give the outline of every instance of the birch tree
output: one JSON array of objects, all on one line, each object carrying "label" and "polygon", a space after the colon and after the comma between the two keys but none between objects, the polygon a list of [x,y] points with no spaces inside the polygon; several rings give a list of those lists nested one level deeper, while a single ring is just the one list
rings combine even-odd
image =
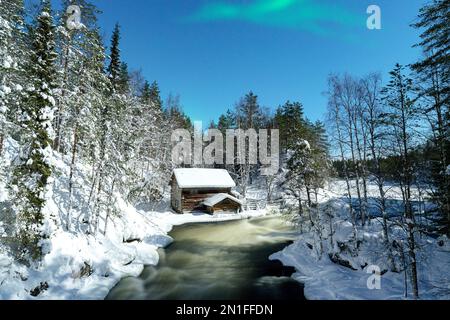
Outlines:
[{"label": "birch tree", "polygon": [[368,136],[368,147],[370,150],[372,167],[370,169],[371,174],[375,177],[375,182],[378,189],[378,196],[377,201],[382,219],[384,243],[387,251],[388,262],[392,271],[396,271],[395,263],[392,250],[392,246],[390,242],[386,196],[384,176],[381,166],[381,159],[385,153],[386,136],[383,129],[382,120],[383,109],[380,103],[380,95],[382,83],[380,74],[371,74],[362,80],[362,84],[364,89],[364,108],[363,117]]}]

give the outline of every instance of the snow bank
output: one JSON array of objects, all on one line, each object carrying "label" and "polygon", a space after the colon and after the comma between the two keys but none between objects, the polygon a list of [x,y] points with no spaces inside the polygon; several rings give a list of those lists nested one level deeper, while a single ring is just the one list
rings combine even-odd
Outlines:
[{"label": "snow bank", "polygon": [[[269,258],[273,260],[279,260],[286,266],[296,267],[297,272],[292,275],[294,279],[304,284],[304,293],[306,298],[312,300],[397,300],[404,299],[404,273],[387,272],[381,276],[380,289],[369,289],[367,284],[371,273],[368,265],[364,267],[360,266],[357,270],[335,264],[325,255],[320,260],[308,246],[305,239],[300,238],[293,244],[282,251],[274,254]],[[418,270],[419,280],[419,293],[421,299],[435,299],[450,300],[450,294],[450,257],[450,243],[447,238],[445,247],[440,247],[436,240],[430,242],[427,247],[426,260],[419,262]],[[373,253],[365,252],[359,259],[370,261],[373,257]],[[409,293],[408,298],[412,298]]]},{"label": "snow bank", "polygon": [[[360,245],[357,255],[348,254],[336,247],[338,243],[344,246],[351,246],[350,240],[353,236],[353,226],[348,221],[348,204],[342,201],[341,196],[346,193],[346,186],[344,181],[334,181],[328,189],[320,191],[319,202],[323,205],[328,206],[336,217],[333,223],[334,232],[333,236],[334,246],[331,246],[329,239],[323,241],[323,254],[320,254],[319,245],[320,241],[313,231],[301,234],[295,242],[281,251],[270,256],[270,260],[279,260],[286,266],[295,267],[296,271],[291,277],[304,284],[304,294],[307,299],[316,300],[378,300],[405,299],[404,282],[404,273],[397,273],[386,271],[390,269],[386,264],[386,252],[383,242],[382,224],[379,219],[372,219],[368,225],[357,228],[357,235]],[[417,259],[418,263],[419,291],[420,299],[435,299],[450,300],[450,242],[448,238],[442,237],[436,239],[423,235],[415,239],[418,243]],[[371,278],[374,265],[381,271],[380,289],[369,289],[368,282]],[[389,192],[391,198],[402,197],[398,188],[392,187]],[[391,226],[391,240],[401,234],[399,227]],[[370,194],[376,195],[375,185],[369,185]],[[412,299],[410,284],[408,279],[408,299]],[[396,207],[392,205],[391,210],[396,211]],[[338,256],[332,255],[338,252]]]},{"label": "snow bank", "polygon": [[[100,235],[95,237],[81,234],[70,233],[60,230],[55,233],[51,240],[52,251],[47,255],[38,270],[28,269],[14,262],[10,256],[0,253],[0,299],[103,299],[114,285],[122,278],[128,276],[137,276],[142,272],[145,265],[158,265],[159,258],[157,250],[170,244],[174,240],[166,234],[176,225],[191,223],[206,223],[226,221],[262,216],[266,214],[264,210],[245,212],[238,214],[220,214],[212,216],[205,214],[190,214],[180,215],[169,212],[141,212],[124,202],[120,204],[123,214],[122,218],[114,220],[114,226],[108,232],[106,236]],[[40,286],[41,283],[47,283],[49,287],[35,298],[30,295],[30,291]]]}]

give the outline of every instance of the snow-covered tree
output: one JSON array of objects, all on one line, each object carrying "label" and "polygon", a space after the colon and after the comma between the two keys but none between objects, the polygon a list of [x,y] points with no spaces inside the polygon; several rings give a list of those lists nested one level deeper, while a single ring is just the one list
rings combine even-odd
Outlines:
[{"label": "snow-covered tree", "polygon": [[363,109],[363,120],[367,129],[368,139],[368,146],[371,160],[369,170],[378,188],[377,207],[382,217],[384,243],[386,248],[389,265],[392,271],[396,270],[392,247],[390,240],[389,227],[388,222],[389,218],[388,213],[385,180],[385,175],[382,169],[381,160],[387,153],[385,146],[387,138],[383,128],[382,118],[384,111],[382,104],[380,103],[381,77],[379,74],[371,74],[362,80],[364,102]]},{"label": "snow-covered tree", "polygon": [[33,30],[33,41],[27,68],[28,72],[29,85],[26,89],[27,97],[20,107],[19,121],[22,129],[20,158],[15,165],[12,189],[14,196],[14,208],[17,213],[18,217],[21,258],[26,259],[39,259],[45,252],[43,240],[49,236],[48,231],[44,227],[50,217],[44,215],[44,209],[47,191],[51,182],[52,166],[51,162],[52,156],[51,144],[54,135],[52,123],[55,106],[53,95],[56,71],[54,66],[57,55],[55,51],[54,34],[54,26],[49,2],[44,0],[42,10],[37,18],[35,30]]},{"label": "snow-covered tree", "polygon": [[[59,150],[71,155],[71,163],[69,177],[69,198],[66,221],[67,228],[70,228],[76,176],[76,164],[81,160],[93,165],[97,162],[101,135],[99,131],[102,121],[102,111],[108,104],[106,96],[109,82],[103,68],[105,57],[104,48],[99,33],[96,17],[96,7],[84,0],[79,0],[78,4],[83,7],[83,14],[82,25],[76,29],[68,29],[65,24],[61,23],[59,30],[63,39],[69,35],[69,43],[62,42],[62,48],[67,45],[69,54],[60,66],[62,71],[61,84],[58,97],[60,119],[58,123],[60,131],[59,137],[60,142],[54,146],[59,146]],[[90,221],[91,217],[85,216],[84,221]],[[65,50],[59,50],[63,56]]]},{"label": "snow-covered tree", "polygon": [[338,157],[343,166],[343,175],[346,183],[347,191],[346,197],[347,195],[349,202],[349,210],[351,223],[353,224],[355,235],[356,238],[356,215],[353,203],[352,189],[350,179],[351,179],[351,175],[348,162],[348,145],[347,140],[345,137],[345,124],[343,107],[340,100],[340,79],[335,75],[331,75],[328,80],[328,107],[327,116],[330,126],[330,131],[334,137],[335,146],[338,151]]},{"label": "snow-covered tree", "polygon": [[404,222],[407,238],[407,242],[411,280],[414,298],[418,298],[419,294],[417,270],[416,237],[417,228],[412,201],[413,166],[411,158],[411,152],[415,142],[414,136],[417,129],[417,110],[412,98],[413,84],[412,80],[405,73],[405,68],[397,63],[395,67],[390,73],[390,80],[387,86],[383,90],[383,99],[387,107],[387,111],[382,116],[384,122],[387,126],[391,137],[392,147],[395,153],[400,159],[398,166],[399,178],[403,197],[404,215]]},{"label": "snow-covered tree", "polygon": [[0,3],[0,157],[3,150],[4,140],[15,121],[14,115],[20,103],[24,83],[22,71],[23,71],[24,47],[25,36],[24,31],[24,7],[23,0],[2,0]]},{"label": "snow-covered tree", "polygon": [[136,137],[137,157],[134,164],[135,170],[131,170],[135,173],[135,181],[130,191],[129,198],[134,201],[141,201],[154,202],[161,199],[165,188],[165,182],[168,177],[164,170],[166,159],[164,157],[164,147],[162,143],[164,139],[164,135],[168,136],[168,133],[163,128],[164,115],[158,86],[156,82],[150,85],[147,81],[145,81],[133,112],[131,126]]}]

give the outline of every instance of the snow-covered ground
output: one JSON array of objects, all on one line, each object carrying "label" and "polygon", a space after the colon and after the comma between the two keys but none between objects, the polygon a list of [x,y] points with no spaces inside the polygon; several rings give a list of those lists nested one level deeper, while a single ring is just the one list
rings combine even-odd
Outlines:
[{"label": "snow-covered ground", "polygon": [[[128,276],[138,276],[146,265],[157,265],[159,258],[157,250],[170,244],[173,240],[168,234],[173,226],[191,223],[220,222],[265,215],[267,210],[251,211],[235,214],[217,214],[212,216],[205,213],[178,215],[169,210],[167,205],[157,211],[138,210],[123,199],[120,194],[116,194],[114,206],[119,215],[111,219],[105,236],[102,229],[94,235],[83,231],[82,216],[89,206],[85,204],[89,194],[89,184],[86,176],[90,169],[80,164],[77,168],[76,190],[74,197],[74,207],[70,216],[71,230],[67,231],[63,222],[67,220],[68,186],[67,179],[70,159],[64,159],[55,153],[53,161],[56,173],[52,189],[48,192],[45,210],[48,216],[58,217],[49,225],[51,236],[48,244],[49,252],[38,267],[27,267],[16,262],[0,242],[0,300],[5,299],[103,299],[114,285],[122,278]],[[4,181],[0,181],[0,207],[3,213],[8,201],[8,191]],[[14,143],[9,139],[6,144],[6,150],[2,165],[8,165],[11,160],[10,155],[17,154]],[[0,238],[5,236],[4,225],[0,225]],[[100,229],[104,226],[102,220]]]},{"label": "snow-covered ground", "polygon": [[[45,210],[50,219],[49,227],[51,236],[48,245],[49,252],[38,267],[27,267],[14,261],[8,250],[0,243],[0,299],[103,299],[120,279],[127,276],[138,276],[146,265],[155,265],[159,262],[158,248],[165,247],[174,240],[168,235],[173,226],[191,223],[219,222],[265,215],[277,210],[266,209],[235,214],[217,214],[213,216],[201,213],[180,215],[172,213],[164,203],[157,209],[136,208],[126,202],[120,194],[115,194],[114,209],[119,213],[112,218],[104,235],[104,219],[100,224],[100,230],[95,235],[87,232],[83,220],[83,215],[89,208],[88,202],[90,187],[88,176],[92,170],[82,163],[77,166],[73,201],[74,207],[68,216],[68,181],[70,160],[55,154],[52,159],[56,174],[47,198]],[[380,218],[374,217],[366,227],[358,227],[358,239],[361,243],[357,255],[346,249],[354,230],[349,221],[345,182],[337,180],[319,192],[319,210],[330,210],[333,214],[333,246],[328,239],[322,241],[323,254],[319,254],[319,240],[314,232],[303,233],[292,245],[271,256],[286,265],[295,267],[297,271],[292,277],[305,284],[305,296],[310,299],[404,299],[404,273],[382,272],[387,270],[385,249],[383,245]],[[435,238],[423,236],[418,239],[418,269],[420,297],[424,299],[450,299],[450,242],[446,237]],[[394,216],[401,211],[401,194],[397,186],[391,185],[388,190],[390,213]],[[367,282],[371,274],[367,272],[373,266],[377,266],[382,271],[380,289],[369,290]],[[17,151],[15,144],[8,139],[1,166],[7,167]],[[8,189],[5,182],[0,180],[0,214],[4,215],[8,204]],[[264,186],[255,186],[248,189],[247,196],[252,199],[265,199]],[[378,191],[374,184],[369,184],[369,201],[374,201]],[[7,233],[8,225],[0,223],[0,241]],[[391,232],[394,238],[402,233],[398,226],[391,224]],[[339,254],[341,265],[331,261],[329,254]],[[419,199],[422,193],[417,188],[412,191],[415,198]],[[63,225],[70,216],[70,231]],[[424,211],[431,205],[419,202]]]},{"label": "snow-covered ground", "polygon": [[[45,258],[41,266],[36,270],[15,263],[10,256],[0,253],[0,299],[103,299],[114,285],[122,278],[128,276],[138,276],[142,271],[145,265],[157,265],[159,258],[157,250],[170,244],[173,240],[168,234],[173,226],[189,223],[215,222],[233,220],[265,215],[266,211],[255,211],[238,214],[225,214],[212,216],[205,214],[190,214],[180,215],[169,212],[142,212],[123,202],[119,204],[123,214],[120,219],[115,219],[113,224],[106,236],[100,235],[95,236],[68,232],[61,230],[56,231],[51,240],[51,251]],[[49,287],[36,297],[30,296],[30,291],[42,283],[47,283]]]},{"label": "snow-covered ground", "polygon": [[[302,236],[293,244],[280,252],[273,254],[270,258],[274,260],[280,260],[284,265],[295,267],[297,271],[292,277],[305,285],[304,293],[306,298],[314,300],[357,299],[379,300],[404,299],[404,274],[389,272],[382,275],[380,279],[380,289],[370,289],[367,283],[373,280],[370,267],[374,265],[383,270],[382,265],[377,260],[381,252],[380,240],[381,230],[374,225],[370,230],[364,233],[364,237],[368,240],[357,259],[349,259],[355,270],[334,263],[326,256],[319,257],[316,252],[308,247],[311,239],[306,236]],[[419,259],[418,269],[419,281],[419,293],[421,299],[450,299],[450,251],[450,243],[447,238],[442,247],[437,244],[441,239],[427,239],[423,244],[421,255],[424,259]],[[411,299],[410,287],[407,295]]]},{"label": "snow-covered ground", "polygon": [[[386,251],[383,241],[382,225],[379,218],[373,218],[367,226],[356,228],[360,245],[357,255],[352,255],[345,246],[352,246],[349,242],[353,234],[353,229],[348,216],[348,205],[342,198],[346,193],[346,186],[344,181],[335,181],[328,186],[327,190],[321,190],[319,197],[320,207],[323,211],[326,205],[335,217],[333,224],[334,233],[332,246],[330,239],[322,240],[323,254],[320,254],[319,244],[320,240],[314,232],[303,233],[294,243],[280,252],[273,254],[269,259],[280,260],[284,265],[295,267],[297,271],[292,277],[305,285],[305,297],[315,300],[354,299],[384,300],[391,299],[405,299],[405,276],[403,272],[399,273],[390,272],[386,262]],[[417,237],[418,247],[417,253],[419,285],[419,294],[421,299],[450,299],[450,241],[445,237],[434,238],[423,235]],[[395,214],[396,208],[394,199],[401,200],[400,190],[395,186],[390,186],[388,195],[392,201],[391,213]],[[401,238],[402,230],[397,226],[391,225],[391,240]],[[374,270],[381,271],[380,285],[378,290],[372,273]],[[341,264],[332,261],[330,254],[338,253]],[[376,185],[369,185],[369,195],[376,196]],[[408,298],[412,298],[410,284],[408,279]],[[418,197],[419,192],[416,188],[413,193]]]},{"label": "snow-covered ground", "polygon": [[[142,271],[145,265],[157,265],[159,258],[157,249],[169,245],[173,240],[167,234],[173,226],[189,223],[215,222],[232,220],[264,215],[266,211],[257,211],[244,213],[237,215],[220,215],[212,216],[204,214],[193,214],[179,215],[168,212],[140,212],[123,203],[123,217],[114,221],[115,225],[110,230],[106,236],[98,235],[96,237],[71,233],[60,230],[55,233],[51,240],[52,249],[37,271],[14,262],[12,257],[0,253],[0,299],[103,299],[114,285],[122,278],[128,276],[138,276]],[[35,298],[30,295],[30,291],[40,286],[41,283],[47,283],[49,287]]]}]

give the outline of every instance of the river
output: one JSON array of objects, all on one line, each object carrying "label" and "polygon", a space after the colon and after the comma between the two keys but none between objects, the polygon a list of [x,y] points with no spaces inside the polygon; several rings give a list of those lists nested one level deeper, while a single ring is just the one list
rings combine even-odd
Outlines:
[{"label": "river", "polygon": [[292,241],[297,233],[294,227],[290,226],[279,216],[272,216],[238,221],[215,223],[192,224],[175,227],[170,234],[174,239],[173,243],[165,249],[159,249],[160,263],[156,266],[147,266],[139,277],[130,277],[122,279],[111,291],[106,298],[115,300],[140,299],[159,300],[163,299],[178,300],[214,300],[231,299],[235,300],[248,299],[269,300],[304,299],[302,285],[289,277],[294,272],[293,268],[283,267],[279,261],[270,261],[268,258],[271,254],[281,250]]}]

